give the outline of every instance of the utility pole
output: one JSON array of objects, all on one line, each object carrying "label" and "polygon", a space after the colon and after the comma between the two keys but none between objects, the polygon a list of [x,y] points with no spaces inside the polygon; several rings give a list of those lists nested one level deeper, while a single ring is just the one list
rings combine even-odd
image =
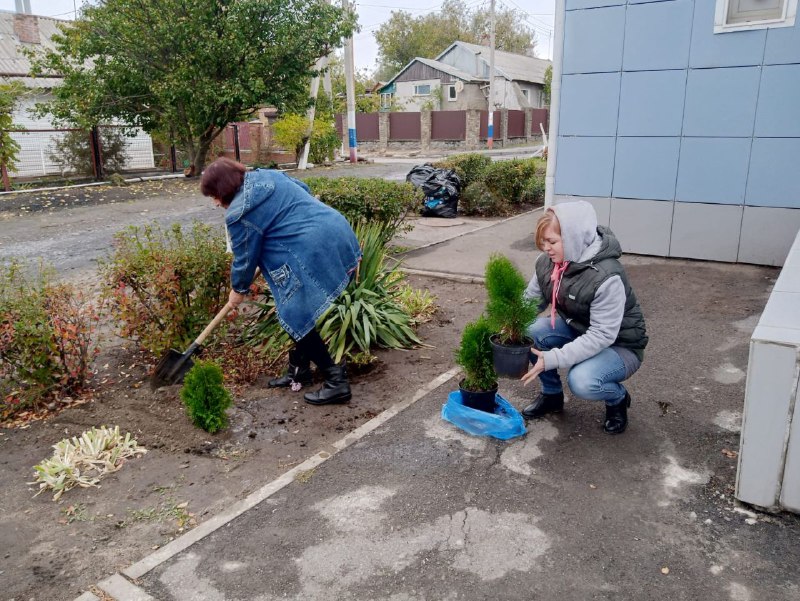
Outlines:
[{"label": "utility pole", "polygon": [[493,148],[494,121],[493,117],[494,111],[495,66],[495,0],[491,0],[490,7],[490,74],[488,108],[488,130],[487,145],[489,149]]},{"label": "utility pole", "polygon": [[[312,103],[307,112],[307,119],[309,124],[306,132],[307,138],[301,155],[298,159],[297,166],[298,170],[305,170],[307,167],[308,157],[310,150],[310,142],[313,131],[315,116],[315,111],[320,81],[319,75],[315,75],[312,79],[310,92]],[[327,56],[318,60],[315,68],[319,71],[327,65]]]},{"label": "utility pole", "polygon": [[[353,39],[351,35],[347,40],[345,44],[344,61],[346,84],[347,118],[349,157],[351,163],[357,163],[357,140],[356,135],[355,102],[354,67],[353,44]],[[342,7],[346,12],[350,12],[350,6],[348,0],[342,0]]]}]

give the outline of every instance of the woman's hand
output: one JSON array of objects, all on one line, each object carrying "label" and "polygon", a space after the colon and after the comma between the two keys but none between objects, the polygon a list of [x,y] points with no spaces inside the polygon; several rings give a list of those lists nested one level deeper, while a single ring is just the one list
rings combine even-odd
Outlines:
[{"label": "woman's hand", "polygon": [[246,299],[246,295],[239,293],[232,289],[229,294],[229,298],[228,303],[231,307],[235,309]]},{"label": "woman's hand", "polygon": [[545,369],[544,363],[543,352],[531,347],[531,352],[537,356],[537,361],[522,378],[523,385],[527,385],[534,381]]}]

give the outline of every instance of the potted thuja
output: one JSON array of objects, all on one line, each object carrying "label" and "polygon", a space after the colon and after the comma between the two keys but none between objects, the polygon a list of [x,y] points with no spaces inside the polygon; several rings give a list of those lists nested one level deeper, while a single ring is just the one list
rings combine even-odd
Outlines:
[{"label": "potted thuja", "polygon": [[465,376],[459,383],[459,388],[464,406],[487,412],[494,412],[496,395],[498,388],[497,375],[494,369],[491,343],[492,329],[490,324],[485,316],[481,316],[476,320],[467,324],[462,333],[460,345],[456,353],[456,361],[463,368]]},{"label": "potted thuja", "polygon": [[495,370],[498,375],[511,378],[520,378],[527,372],[529,365],[529,355],[532,342],[526,335],[526,329],[535,319],[538,313],[539,299],[526,299],[524,295],[527,284],[522,274],[508,258],[501,254],[496,253],[490,257],[485,270],[485,283],[487,294],[486,314],[493,333],[491,340]]}]

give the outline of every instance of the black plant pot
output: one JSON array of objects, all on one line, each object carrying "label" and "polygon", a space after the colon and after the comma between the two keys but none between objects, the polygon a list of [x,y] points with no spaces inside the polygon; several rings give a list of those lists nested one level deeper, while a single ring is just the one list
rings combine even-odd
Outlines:
[{"label": "black plant pot", "polygon": [[519,379],[529,370],[529,358],[532,341],[527,340],[520,344],[512,345],[499,344],[496,340],[496,336],[491,337],[491,343],[493,350],[493,358],[495,370],[498,376]]},{"label": "black plant pot", "polygon": [[492,390],[484,391],[470,391],[462,388],[463,380],[459,384],[459,388],[462,398],[463,404],[468,407],[478,410],[490,413],[494,413],[496,403],[495,399],[498,388],[496,384]]}]

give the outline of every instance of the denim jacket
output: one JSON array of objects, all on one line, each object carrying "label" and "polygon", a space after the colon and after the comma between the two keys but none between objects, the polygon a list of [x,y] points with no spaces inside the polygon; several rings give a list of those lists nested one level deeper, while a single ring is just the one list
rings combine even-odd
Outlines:
[{"label": "denim jacket", "polygon": [[256,267],[260,267],[275,300],[277,314],[282,327],[297,341],[313,329],[318,319],[347,286],[361,257],[359,243],[349,223],[340,213],[313,197],[305,184],[274,170],[258,169],[245,174],[244,181],[226,211],[225,218],[234,257],[231,269],[231,285],[236,292],[245,293],[249,289]]}]

